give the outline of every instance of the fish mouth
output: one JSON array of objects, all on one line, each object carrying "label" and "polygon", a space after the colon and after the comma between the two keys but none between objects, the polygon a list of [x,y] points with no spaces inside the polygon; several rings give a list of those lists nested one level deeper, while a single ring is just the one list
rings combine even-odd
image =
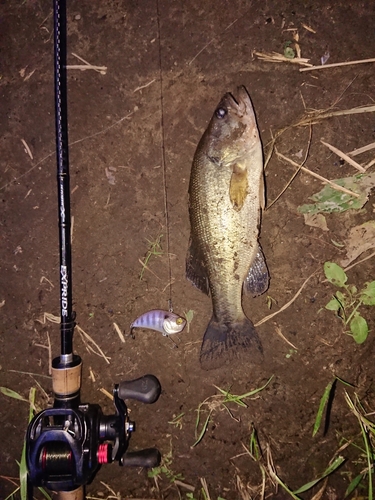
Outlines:
[{"label": "fish mouth", "polygon": [[245,87],[240,85],[237,89],[237,97],[232,93],[228,93],[223,97],[226,102],[227,106],[235,110],[241,117],[253,108],[252,107],[249,95]]}]

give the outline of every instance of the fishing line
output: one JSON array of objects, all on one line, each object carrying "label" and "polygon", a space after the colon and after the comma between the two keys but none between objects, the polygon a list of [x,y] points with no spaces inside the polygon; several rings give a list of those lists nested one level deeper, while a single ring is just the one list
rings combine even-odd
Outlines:
[{"label": "fishing line", "polygon": [[161,139],[161,158],[163,177],[164,208],[165,212],[166,236],[166,246],[168,262],[168,278],[169,282],[167,286],[169,289],[169,297],[168,302],[170,311],[173,312],[172,299],[172,273],[170,253],[170,229],[169,222],[168,201],[168,197],[166,175],[165,146],[164,121],[163,90],[162,54],[161,40],[159,0],[156,0],[157,19],[158,37],[159,72],[160,92],[160,117]]}]

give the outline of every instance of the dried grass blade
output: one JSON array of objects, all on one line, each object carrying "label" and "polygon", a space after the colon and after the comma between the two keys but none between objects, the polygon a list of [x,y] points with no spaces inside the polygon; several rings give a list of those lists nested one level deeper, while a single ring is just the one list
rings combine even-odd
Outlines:
[{"label": "dried grass blade", "polygon": [[[110,364],[109,358],[107,357],[99,346],[93,339],[90,335],[85,332],[80,326],[76,325],[76,328],[82,339],[86,345],[89,350],[95,354],[101,357],[109,364]],[[91,343],[95,348],[95,349],[90,345]]]},{"label": "dried grass blade", "polygon": [[208,486],[205,478],[200,478],[200,479],[202,486],[203,489],[205,494],[206,500],[211,500],[210,494],[209,493]]},{"label": "dried grass blade", "polygon": [[292,160],[286,157],[282,154],[276,151],[277,156],[282,159],[288,162],[297,168],[298,168],[316,178],[327,184],[329,184],[332,188],[350,195],[351,196],[358,198],[360,195],[341,186],[306,168],[298,164]]},{"label": "dried grass blade", "polygon": [[339,156],[355,168],[362,173],[366,172],[365,168],[363,167],[351,158],[346,154],[337,148],[321,140],[321,143],[327,147],[333,152]]},{"label": "dried grass blade", "polygon": [[294,64],[298,64],[309,67],[313,65],[308,63],[309,59],[296,57],[292,59],[286,57],[282,54],[275,52],[259,52],[255,51],[254,50],[253,55],[257,56],[260,60],[262,60],[266,62],[272,62],[276,63],[283,62]]},{"label": "dried grass blade", "polygon": [[125,339],[124,336],[119,327],[117,324],[117,323],[114,322],[113,325],[121,341],[121,342],[125,343]]},{"label": "dried grass blade", "polygon": [[299,70],[300,72],[316,70],[324,69],[329,68],[345,66],[358,64],[369,63],[373,63],[375,62],[375,58],[370,58],[372,59],[354,60],[346,62],[335,63],[322,65],[312,66],[308,68],[302,68]]},{"label": "dried grass blade", "polygon": [[24,139],[21,139],[21,141],[23,144],[27,153],[31,159],[32,160],[33,160],[33,156],[30,149],[28,145]]},{"label": "dried grass blade", "polygon": [[316,270],[314,273],[313,273],[305,280],[300,288],[291,300],[288,302],[277,311],[265,317],[254,325],[255,327],[260,325],[264,323],[270,319],[283,311],[289,307],[296,299],[300,294],[302,290],[307,283],[317,272]]},{"label": "dried grass blade", "polygon": [[348,153],[347,154],[347,155],[354,156],[358,155],[373,149],[375,148],[375,142],[374,142],[360,148],[358,148]]},{"label": "dried grass blade", "polygon": [[276,333],[288,344],[293,348],[296,350],[298,350],[298,348],[283,335],[280,328],[276,325],[275,328]]},{"label": "dried grass blade", "polygon": [[375,112],[375,104],[370,106],[362,106],[345,110],[333,111],[326,111],[320,110],[309,114],[301,119],[300,121],[292,126],[304,126],[317,123],[321,120],[337,116],[344,116],[348,115]]}]

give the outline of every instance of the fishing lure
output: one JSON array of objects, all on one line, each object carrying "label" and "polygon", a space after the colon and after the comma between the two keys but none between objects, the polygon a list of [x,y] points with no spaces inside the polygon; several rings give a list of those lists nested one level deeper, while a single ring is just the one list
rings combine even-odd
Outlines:
[{"label": "fishing lure", "polygon": [[151,310],[138,317],[130,326],[131,335],[134,328],[145,328],[161,332],[163,336],[167,336],[173,334],[181,332],[184,328],[186,324],[186,319],[172,312],[161,310]]}]

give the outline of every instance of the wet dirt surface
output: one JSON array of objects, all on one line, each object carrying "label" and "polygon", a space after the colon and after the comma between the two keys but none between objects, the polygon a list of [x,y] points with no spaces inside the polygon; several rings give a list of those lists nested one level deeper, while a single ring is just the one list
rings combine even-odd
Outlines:
[{"label": "wet dirt surface", "polygon": [[[111,1],[107,2],[72,1],[68,6],[68,64],[80,64],[72,52],[95,65],[108,67],[105,75],[92,71],[69,70],[69,126],[73,228],[73,296],[78,325],[94,339],[110,362],[90,352],[76,331],[74,349],[83,359],[82,401],[99,403],[106,414],[113,414],[112,402],[99,389],[111,390],[113,383],[151,373],[159,377],[163,393],[153,406],[130,401],[131,417],[137,425],[129,450],[158,446],[164,458],[164,467],[154,479],[144,470],[105,465],[87,488],[87,497],[114,498],[103,482],[122,498],[186,498],[194,486],[194,498],[203,498],[201,478],[206,481],[211,498],[240,499],[261,498],[262,471],[271,455],[277,475],[293,490],[320,476],[337,453],[347,460],[327,481],[321,498],[342,499],[351,480],[367,467],[363,452],[351,445],[338,453],[340,446],[350,439],[363,448],[359,424],[345,400],[344,390],[357,395],[367,412],[374,410],[374,324],[372,307],[362,308],[371,332],[361,346],[343,332],[342,321],[324,307],[336,289],[324,280],[323,265],[327,260],[339,263],[344,256],[349,229],[373,218],[373,195],[362,210],[326,215],[329,232],[307,226],[297,208],[322,187],[322,182],[301,171],[279,199],[271,206],[296,169],[273,154],[266,168],[267,207],[262,219],[261,242],[272,278],[266,295],[244,301],[244,310],[255,323],[290,301],[307,278],[314,273],[290,307],[257,327],[265,351],[262,365],[247,363],[206,372],[199,365],[200,342],[211,314],[211,301],[185,281],[185,259],[189,236],[187,193],[191,164],[196,146],[222,94],[244,84],[252,97],[265,152],[269,153],[271,136],[289,126],[276,142],[277,151],[300,164],[309,146],[305,167],[329,179],[354,175],[355,170],[321,144],[321,139],[347,152],[375,141],[375,115],[371,113],[332,117],[310,126],[290,128],[309,110],[345,109],[374,104],[373,65],[367,64],[300,73],[298,65],[261,62],[251,54],[254,50],[283,52],[285,42],[292,41],[292,28],[298,29],[302,54],[317,66],[328,49],[331,63],[373,57],[374,9],[370,2],[305,2],[197,2],[159,2],[159,16],[156,2]],[[1,43],[0,83],[1,99],[1,288],[0,385],[18,392],[27,400],[30,387],[37,387],[37,405],[43,409],[50,404],[38,384],[50,395],[48,335],[54,356],[59,355],[59,330],[57,324],[40,322],[44,313],[58,314],[58,247],[53,85],[52,5],[30,0],[0,3]],[[4,498],[16,488],[18,469],[29,410],[27,403],[1,395],[0,498]],[[176,340],[178,347],[157,332],[139,329],[131,339],[128,326],[139,315],[153,308],[167,309],[170,292],[174,309],[178,314],[194,311],[192,323]],[[311,437],[321,395],[336,375],[355,387],[336,386],[327,430]],[[240,395],[264,385],[272,375],[272,381],[243,407],[230,403],[219,406],[218,387]],[[348,270],[349,282],[360,287],[373,278],[373,258]],[[259,464],[246,452],[254,428],[265,460]],[[266,472],[265,493],[266,498],[292,498],[273,483]],[[198,433],[212,410],[203,440],[194,447],[198,406],[203,402]],[[159,236],[163,255],[151,256],[141,279],[142,261]],[[369,495],[366,478],[350,497]],[[299,497],[310,498],[324,485],[323,481]],[[372,160],[371,151],[355,158],[364,164]],[[126,335],[124,344],[115,331],[115,322]],[[279,330],[297,349],[293,348],[277,334]],[[28,155],[21,140],[27,142],[33,158]],[[165,192],[169,223],[166,227]],[[166,155],[163,170],[162,146]]]}]

